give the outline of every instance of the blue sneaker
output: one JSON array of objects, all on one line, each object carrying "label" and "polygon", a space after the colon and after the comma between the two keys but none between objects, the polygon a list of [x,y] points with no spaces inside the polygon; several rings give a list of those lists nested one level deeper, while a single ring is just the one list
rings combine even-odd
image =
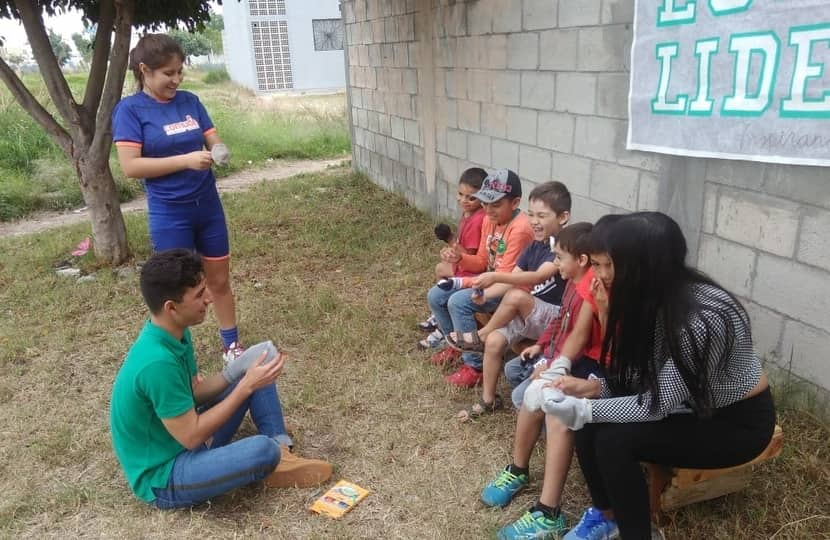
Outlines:
[{"label": "blue sneaker", "polygon": [[547,518],[543,512],[539,511],[532,512],[528,511],[523,516],[513,523],[501,529],[496,537],[500,540],[546,540],[559,538],[566,529],[566,522],[564,516],[560,513],[556,519]]},{"label": "blue sneaker", "polygon": [[577,525],[564,536],[563,540],[611,540],[619,537],[619,531],[615,521],[607,519],[601,511],[590,506],[585,512]]},{"label": "blue sneaker", "polygon": [[495,480],[486,485],[481,494],[481,501],[488,506],[493,506],[502,507],[506,506],[519,491],[528,485],[529,479],[526,474],[514,475],[506,468],[499,473]]}]

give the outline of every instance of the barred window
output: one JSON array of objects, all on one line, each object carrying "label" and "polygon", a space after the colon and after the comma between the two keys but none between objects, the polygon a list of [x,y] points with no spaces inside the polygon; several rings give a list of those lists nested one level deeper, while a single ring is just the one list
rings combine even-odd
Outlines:
[{"label": "barred window", "polygon": [[253,21],[251,25],[254,55],[259,90],[277,90],[293,88],[293,84],[287,27],[287,21]]},{"label": "barred window", "polygon": [[341,19],[312,19],[312,26],[315,51],[321,51],[344,50],[344,31]]}]

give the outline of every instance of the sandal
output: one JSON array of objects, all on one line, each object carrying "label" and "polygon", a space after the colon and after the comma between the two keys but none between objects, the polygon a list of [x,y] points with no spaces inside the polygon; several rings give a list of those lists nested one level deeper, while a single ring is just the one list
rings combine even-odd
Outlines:
[{"label": "sandal", "polygon": [[[477,331],[461,334],[460,339],[459,338],[459,334],[455,332],[450,333],[445,336],[445,340],[449,346],[458,350],[465,352],[484,352],[485,347],[479,336]],[[469,340],[465,339],[468,334],[472,338]]]},{"label": "sandal", "polygon": [[466,422],[474,420],[482,416],[492,414],[503,408],[503,400],[497,393],[492,403],[488,403],[481,399],[475,404],[469,408],[461,410],[457,413],[456,418],[461,422]]}]

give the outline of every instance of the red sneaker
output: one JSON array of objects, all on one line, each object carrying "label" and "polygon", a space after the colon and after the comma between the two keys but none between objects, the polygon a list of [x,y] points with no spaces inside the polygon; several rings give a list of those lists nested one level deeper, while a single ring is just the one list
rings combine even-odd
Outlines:
[{"label": "red sneaker", "polygon": [[430,362],[434,365],[444,365],[449,363],[461,357],[461,352],[457,350],[448,347],[430,356]]},{"label": "red sneaker", "polygon": [[455,386],[466,388],[472,388],[481,384],[483,377],[483,372],[478,371],[466,364],[463,364],[456,372],[445,377],[446,382]]}]

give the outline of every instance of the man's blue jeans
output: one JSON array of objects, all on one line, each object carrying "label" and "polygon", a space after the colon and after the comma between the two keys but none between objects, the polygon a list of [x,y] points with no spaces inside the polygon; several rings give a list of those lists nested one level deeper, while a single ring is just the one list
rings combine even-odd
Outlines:
[{"label": "man's blue jeans", "polygon": [[[459,333],[476,331],[477,327],[474,314],[479,312],[488,313],[494,312],[498,306],[500,298],[488,300],[482,306],[472,301],[473,289],[465,289],[446,291],[435,285],[429,291],[427,297],[430,308],[435,316],[439,326],[444,335],[454,331]],[[482,354],[466,352],[462,356],[463,362],[477,370],[482,371]]]},{"label": "man's blue jeans", "polygon": [[[156,498],[153,504],[163,509],[190,507],[241,486],[263,479],[271,473],[280,461],[280,445],[292,446],[292,441],[286,433],[283,415],[275,384],[253,393],[216,432],[211,440],[195,449],[184,451],[177,456],[166,488],[153,488]],[[230,443],[245,415],[249,411],[259,434]],[[224,399],[232,390],[235,385],[231,385],[211,404],[199,410],[203,410]]]},{"label": "man's blue jeans", "polygon": [[511,398],[515,408],[520,409],[522,404],[525,391],[531,382],[530,378],[534,370],[535,359],[525,362],[519,355],[506,363],[504,367],[504,373],[508,382],[513,387]]}]

